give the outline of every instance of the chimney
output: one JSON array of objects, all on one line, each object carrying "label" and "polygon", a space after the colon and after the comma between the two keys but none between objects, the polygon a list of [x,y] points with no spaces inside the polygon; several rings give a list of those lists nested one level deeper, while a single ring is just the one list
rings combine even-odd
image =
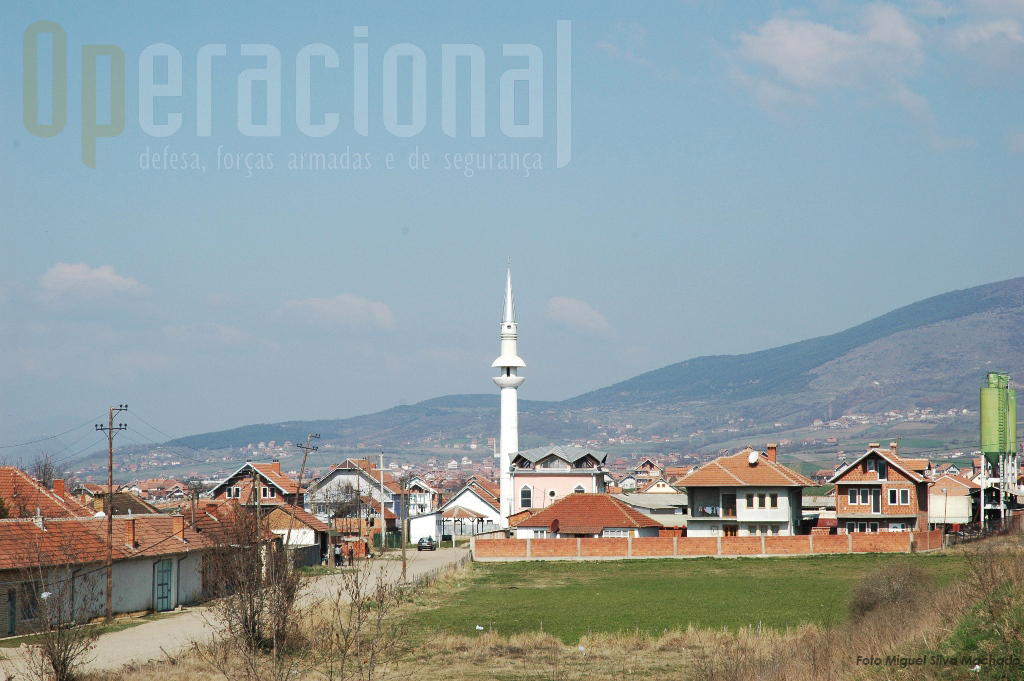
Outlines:
[{"label": "chimney", "polygon": [[890,442],[890,449],[891,455],[895,457],[898,456],[898,442]]},{"label": "chimney", "polygon": [[184,540],[184,516],[179,514],[172,516],[173,526],[172,524],[173,532],[173,536],[178,539]]},{"label": "chimney", "polygon": [[61,497],[65,497],[65,479],[56,478],[53,482],[53,490],[55,494]]},{"label": "chimney", "polygon": [[280,461],[276,458],[272,460],[271,467],[277,474],[281,474]]},{"label": "chimney", "polygon": [[125,544],[130,547],[134,548],[136,547],[135,518],[129,518],[125,520]]},{"label": "chimney", "polygon": [[773,462],[777,462],[777,444],[771,443],[766,445],[766,455],[769,461]]},{"label": "chimney", "polygon": [[869,449],[876,449],[880,447],[880,443],[876,442],[872,442],[868,444]]}]

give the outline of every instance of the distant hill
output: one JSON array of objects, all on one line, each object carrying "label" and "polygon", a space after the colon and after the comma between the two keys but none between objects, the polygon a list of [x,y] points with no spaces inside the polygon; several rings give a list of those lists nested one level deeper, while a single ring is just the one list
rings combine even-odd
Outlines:
[{"label": "distant hill", "polygon": [[[842,332],[748,354],[697,357],[561,402],[521,401],[520,431],[522,444],[592,436],[605,424],[629,420],[648,432],[669,435],[684,428],[706,428],[722,422],[725,417],[800,424],[827,416],[830,404],[834,415],[920,407],[977,409],[978,389],[986,371],[999,370],[1024,377],[1024,277],[938,295],[893,311]],[[320,432],[324,439],[352,445],[363,442],[395,447],[421,444],[423,440],[495,435],[497,428],[498,395],[452,395],[349,419],[255,425],[183,438],[191,447],[217,449],[273,439],[299,441],[309,432]]]}]

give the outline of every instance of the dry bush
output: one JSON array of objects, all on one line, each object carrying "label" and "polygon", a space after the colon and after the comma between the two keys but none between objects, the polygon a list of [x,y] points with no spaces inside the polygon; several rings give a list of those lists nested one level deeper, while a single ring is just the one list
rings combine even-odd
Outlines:
[{"label": "dry bush", "polygon": [[921,567],[901,561],[887,564],[867,574],[853,587],[849,608],[850,617],[855,621],[860,621],[868,614],[881,608],[889,612],[911,610],[916,610],[917,606],[932,589],[933,580],[930,574]]}]

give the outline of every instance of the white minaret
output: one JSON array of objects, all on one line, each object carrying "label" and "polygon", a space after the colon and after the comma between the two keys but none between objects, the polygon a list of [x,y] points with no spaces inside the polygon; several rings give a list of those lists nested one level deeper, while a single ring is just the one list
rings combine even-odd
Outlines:
[{"label": "white minaret", "polygon": [[509,266],[506,282],[504,308],[501,324],[501,355],[493,362],[492,367],[499,368],[500,374],[492,379],[500,387],[500,429],[499,452],[500,483],[499,500],[500,523],[502,528],[507,528],[512,506],[511,454],[519,451],[518,436],[518,417],[517,390],[526,378],[517,375],[518,368],[525,367],[525,362],[517,355],[517,327],[511,281],[511,274]]}]

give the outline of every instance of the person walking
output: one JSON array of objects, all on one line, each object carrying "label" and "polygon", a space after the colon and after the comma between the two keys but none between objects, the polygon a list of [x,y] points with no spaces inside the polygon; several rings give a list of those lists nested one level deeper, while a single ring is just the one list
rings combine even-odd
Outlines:
[{"label": "person walking", "polygon": [[348,549],[348,563],[349,567],[353,567],[354,557],[354,551],[353,547],[350,542]]},{"label": "person walking", "polygon": [[340,544],[336,544],[334,548],[334,561],[335,567],[342,567],[342,556]]}]

